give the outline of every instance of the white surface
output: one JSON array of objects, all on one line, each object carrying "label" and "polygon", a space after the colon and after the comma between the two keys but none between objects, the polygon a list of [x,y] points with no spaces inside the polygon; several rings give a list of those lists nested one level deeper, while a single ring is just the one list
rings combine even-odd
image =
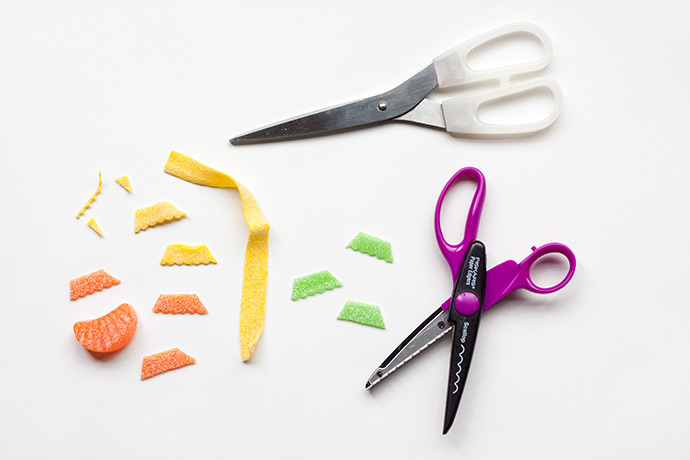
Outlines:
[{"label": "white surface", "polygon": [[[521,1],[456,2],[428,0],[415,5],[392,1],[308,2],[89,2],[5,1],[0,8],[0,134],[3,241],[0,408],[0,458],[242,458],[685,459],[690,455],[690,313],[684,287],[690,274],[688,155],[688,7],[680,2]],[[398,123],[323,138],[233,148],[226,139],[270,122],[389,89],[459,42],[513,21],[530,21],[543,27],[554,41],[554,61],[544,74],[559,81],[565,96],[562,117],[542,135],[516,140],[491,141],[453,138],[442,131]],[[488,247],[490,266],[510,258],[521,260],[533,245],[557,240],[573,247],[579,262],[574,281],[561,292],[548,296],[515,294],[484,316],[473,368],[455,425],[447,437],[441,436],[449,346],[445,340],[369,393],[362,388],[367,377],[398,342],[448,296],[451,278],[433,237],[433,210],[438,193],[454,171],[469,164],[479,167],[488,179],[488,192],[479,235]],[[235,176],[253,191],[272,226],[266,327],[256,355],[249,364],[241,363],[237,331],[243,259],[247,233],[236,192],[194,186],[162,172],[171,148]],[[132,343],[109,360],[97,361],[73,339],[72,323],[101,315],[125,301],[139,311],[140,324]],[[208,244],[220,263],[214,267],[161,267],[158,263],[165,245],[178,242]],[[197,358],[196,365],[140,382],[141,357],[176,346]],[[190,214],[183,221],[133,234],[133,210],[167,199]],[[150,312],[159,293],[197,292],[210,311],[209,316],[171,317]],[[345,283],[341,289],[296,302],[290,301],[292,278],[327,268]],[[68,299],[68,280],[101,267],[121,279],[121,285],[72,303]],[[381,305],[387,329],[378,330],[334,319],[347,298]],[[343,248],[361,230],[392,241],[395,263],[389,264]],[[103,192],[81,220],[73,217],[96,187],[98,170],[104,174]],[[465,207],[445,215],[447,230],[461,228]],[[135,194],[129,195],[112,180],[123,173],[130,176]],[[106,235],[102,240],[85,225],[95,215]],[[451,196],[457,204],[469,187]]]}]

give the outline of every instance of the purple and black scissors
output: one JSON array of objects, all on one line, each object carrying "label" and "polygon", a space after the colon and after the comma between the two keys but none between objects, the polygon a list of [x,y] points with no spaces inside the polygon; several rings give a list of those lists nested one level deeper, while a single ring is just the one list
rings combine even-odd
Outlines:
[{"label": "purple and black scissors", "polygon": [[[460,170],[450,179],[443,189],[437,202],[435,214],[435,234],[440,249],[450,267],[454,282],[451,297],[447,300],[423,322],[390,354],[368,379],[364,388],[368,389],[380,382],[448,332],[453,331],[443,434],[448,432],[455,418],[466,381],[476,341],[481,313],[517,289],[525,289],[538,294],[552,293],[562,288],[571,280],[575,270],[576,260],[574,254],[567,246],[559,243],[549,243],[532,249],[532,253],[519,263],[508,260],[487,271],[485,247],[477,238],[478,227],[486,191],[485,177],[477,168],[468,167]],[[448,243],[442,233],[440,221],[441,206],[448,191],[457,182],[468,179],[474,181],[477,185],[468,213],[463,240],[457,244]],[[554,253],[561,254],[567,259],[569,266],[567,274],[558,284],[546,288],[538,286],[533,282],[530,271],[535,262],[543,256]]]}]

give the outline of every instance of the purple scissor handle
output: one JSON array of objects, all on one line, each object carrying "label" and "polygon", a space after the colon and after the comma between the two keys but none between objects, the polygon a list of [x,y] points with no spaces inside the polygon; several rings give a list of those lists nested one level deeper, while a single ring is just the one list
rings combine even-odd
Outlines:
[{"label": "purple scissor handle", "polygon": [[[523,288],[538,294],[552,293],[561,289],[572,279],[576,266],[575,256],[571,249],[560,243],[548,243],[537,248],[532,246],[532,253],[519,263],[511,260],[506,261],[494,267],[487,272],[487,280],[484,311],[515,290]],[[531,268],[541,257],[555,253],[563,255],[568,260],[569,268],[564,278],[558,283],[549,287],[541,287],[535,284],[531,276]]]},{"label": "purple scissor handle", "polygon": [[[508,260],[494,267],[487,272],[486,290],[483,309],[485,311],[511,293],[519,289],[525,289],[534,293],[541,294],[551,293],[559,290],[569,283],[574,274],[576,266],[576,259],[572,250],[564,244],[552,242],[538,247],[532,247],[532,253],[519,263],[512,260]],[[558,283],[549,287],[538,286],[531,278],[531,267],[542,257],[556,253],[565,256],[569,264],[569,268],[564,278]],[[451,303],[451,297],[441,305],[441,310],[447,310]]]},{"label": "purple scissor handle", "polygon": [[[471,167],[467,167],[461,169],[453,175],[444,187],[438,199],[434,216],[435,233],[439,248],[450,266],[452,272],[453,280],[456,280],[458,272],[464,260],[469,245],[477,239],[478,228],[486,192],[486,183],[484,175],[478,169]],[[452,244],[447,241],[443,235],[440,222],[441,207],[446,195],[452,186],[463,179],[473,179],[477,185],[467,216],[464,236],[461,242],[457,244]]]},{"label": "purple scissor handle", "polygon": [[[457,279],[457,274],[466,254],[468,245],[477,239],[478,228],[486,192],[486,183],[485,178],[481,171],[473,167],[467,167],[461,169],[453,175],[443,188],[437,202],[434,221],[436,238],[441,252],[451,268],[453,280]],[[506,261],[487,271],[486,291],[483,308],[484,312],[490,307],[510,293],[518,289],[525,289],[538,294],[544,294],[554,292],[564,287],[571,280],[575,270],[576,262],[575,256],[571,249],[560,243],[549,243],[536,248],[532,247],[532,253],[519,263],[511,260]],[[442,204],[450,188],[458,182],[468,179],[474,181],[477,185],[467,216],[464,236],[461,242],[457,244],[451,244],[445,238],[441,230],[440,217]],[[532,267],[541,257],[556,253],[565,256],[569,263],[569,269],[563,280],[551,287],[541,287],[535,284],[530,273]],[[441,309],[445,310],[451,305],[451,298],[442,303]]]}]

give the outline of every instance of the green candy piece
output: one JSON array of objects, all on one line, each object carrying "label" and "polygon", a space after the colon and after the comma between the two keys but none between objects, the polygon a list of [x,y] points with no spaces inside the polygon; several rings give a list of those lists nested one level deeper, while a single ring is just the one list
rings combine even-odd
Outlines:
[{"label": "green candy piece", "polygon": [[327,270],[323,270],[312,274],[297,278],[293,281],[293,289],[291,298],[293,301],[330,290],[342,286],[342,282],[337,279]]},{"label": "green candy piece", "polygon": [[357,251],[371,255],[391,263],[393,262],[392,250],[391,243],[373,236],[360,232],[355,237],[346,247]]},{"label": "green candy piece", "polygon": [[385,326],[381,312],[378,306],[348,300],[338,316],[338,320],[345,320],[371,326],[385,329]]}]

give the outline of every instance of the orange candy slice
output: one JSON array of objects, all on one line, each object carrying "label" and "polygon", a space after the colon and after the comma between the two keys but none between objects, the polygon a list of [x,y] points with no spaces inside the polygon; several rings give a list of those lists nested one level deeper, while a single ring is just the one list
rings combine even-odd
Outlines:
[{"label": "orange candy slice", "polygon": [[196,313],[201,314],[205,314],[209,313],[196,294],[175,294],[171,295],[160,295],[156,303],[153,308],[153,311],[157,313],[183,314],[188,313],[192,314]]},{"label": "orange candy slice", "polygon": [[73,328],[76,337],[80,344],[90,351],[102,353],[106,353],[113,352],[122,348],[130,341],[136,331],[137,323],[137,316],[135,310],[127,303],[121,305],[109,313],[99,318],[75,323]]},{"label": "orange candy slice", "polygon": [[141,380],[147,379],[156,375],[192,364],[196,362],[194,358],[188,355],[177,348],[174,348],[169,350],[152,355],[146,356],[143,359],[141,375]]},{"label": "orange candy slice", "polygon": [[108,274],[103,270],[99,270],[97,271],[77,278],[70,281],[70,300],[76,300],[85,296],[120,283],[121,281]]}]

